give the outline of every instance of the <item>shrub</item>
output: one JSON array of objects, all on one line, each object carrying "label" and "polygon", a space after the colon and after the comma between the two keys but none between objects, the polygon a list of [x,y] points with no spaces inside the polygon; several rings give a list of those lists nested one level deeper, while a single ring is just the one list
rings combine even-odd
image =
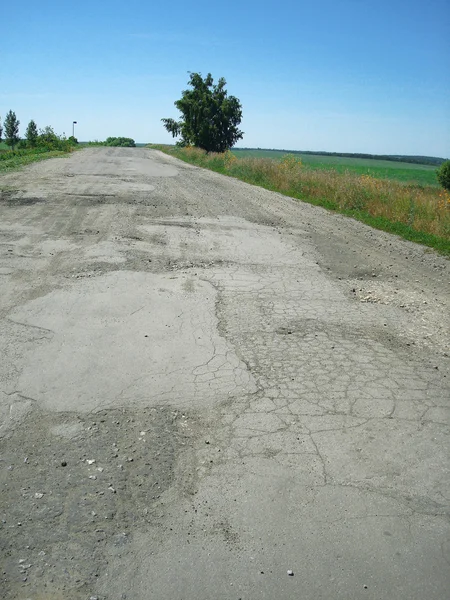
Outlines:
[{"label": "shrub", "polygon": [[85,146],[105,146],[106,144],[106,142],[100,141],[96,139],[96,140],[85,142],[82,143],[84,147]]},{"label": "shrub", "polygon": [[446,160],[437,171],[437,177],[439,182],[442,187],[448,191],[450,191],[450,160]]},{"label": "shrub", "polygon": [[63,136],[60,136],[55,133],[52,127],[46,126],[45,128],[40,130],[36,140],[36,146],[50,151],[55,150],[66,151],[70,151],[74,144]]},{"label": "shrub", "polygon": [[135,147],[136,145],[134,140],[130,138],[122,137],[108,137],[105,142],[106,147],[107,146],[122,147]]}]

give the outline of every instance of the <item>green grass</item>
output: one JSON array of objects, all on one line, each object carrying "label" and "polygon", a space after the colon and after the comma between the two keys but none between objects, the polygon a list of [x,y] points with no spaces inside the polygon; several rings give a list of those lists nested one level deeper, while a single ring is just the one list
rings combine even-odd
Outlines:
[{"label": "green grass", "polygon": [[[296,157],[301,159],[305,166],[312,169],[331,169],[339,173],[351,172],[360,175],[369,175],[378,179],[387,179],[419,185],[426,185],[439,186],[436,175],[436,167],[432,166],[383,160],[329,156],[295,153]],[[288,153],[284,151],[251,149],[253,150],[233,150],[233,154],[239,159],[246,158],[268,158],[279,160]]]},{"label": "green grass", "polygon": [[2,174],[19,169],[29,164],[52,158],[63,157],[69,156],[71,152],[61,151],[45,151],[47,152],[29,150],[24,152],[19,155],[8,157],[8,153],[4,152],[1,152],[0,167],[0,174]]}]

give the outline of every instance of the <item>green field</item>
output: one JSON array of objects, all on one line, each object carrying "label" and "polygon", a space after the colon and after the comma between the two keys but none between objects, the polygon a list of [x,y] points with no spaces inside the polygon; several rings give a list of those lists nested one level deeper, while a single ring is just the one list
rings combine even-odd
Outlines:
[{"label": "green field", "polygon": [[[411,184],[439,186],[436,175],[436,167],[432,166],[383,160],[329,156],[295,153],[296,157],[301,158],[303,164],[312,169],[331,169],[339,173],[350,172],[361,175],[365,174],[380,179],[389,179]],[[279,150],[270,150],[253,149],[249,150],[232,150],[237,158],[251,157],[256,158],[262,158],[281,159],[287,152]]]}]

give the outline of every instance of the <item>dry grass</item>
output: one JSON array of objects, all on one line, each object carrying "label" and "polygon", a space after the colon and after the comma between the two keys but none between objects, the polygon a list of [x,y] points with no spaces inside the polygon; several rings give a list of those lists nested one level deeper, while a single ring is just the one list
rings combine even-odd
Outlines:
[{"label": "dry grass", "polygon": [[[449,248],[450,234],[450,194],[444,190],[433,186],[410,185],[386,179],[377,179],[368,175],[360,175],[348,172],[340,174],[334,170],[314,170],[304,166],[299,158],[294,155],[285,155],[281,161],[272,159],[250,158],[237,159],[230,151],[224,154],[208,154],[197,148],[158,147],[158,148],[186,161],[287,195],[357,217],[370,225],[398,233],[403,236],[438,248],[439,244],[431,243],[425,236],[435,236],[445,243],[441,250],[447,253]],[[385,227],[383,223],[396,225],[399,227]],[[420,240],[415,233],[426,235]]]}]

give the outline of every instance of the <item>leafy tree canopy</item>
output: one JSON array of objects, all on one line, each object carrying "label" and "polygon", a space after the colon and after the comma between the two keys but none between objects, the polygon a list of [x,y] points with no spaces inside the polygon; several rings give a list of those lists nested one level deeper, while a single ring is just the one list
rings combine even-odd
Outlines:
[{"label": "leafy tree canopy", "polygon": [[204,78],[198,73],[191,73],[189,81],[190,89],[182,91],[182,97],[174,103],[176,107],[182,114],[182,118],[179,122],[169,118],[162,119],[165,127],[174,137],[181,136],[180,146],[192,145],[210,152],[224,152],[232,147],[237,141],[243,137],[243,132],[237,128],[242,119],[242,107],[240,101],[234,96],[229,96],[225,88],[226,82],[224,78],[220,78],[216,85],[210,73]]}]

